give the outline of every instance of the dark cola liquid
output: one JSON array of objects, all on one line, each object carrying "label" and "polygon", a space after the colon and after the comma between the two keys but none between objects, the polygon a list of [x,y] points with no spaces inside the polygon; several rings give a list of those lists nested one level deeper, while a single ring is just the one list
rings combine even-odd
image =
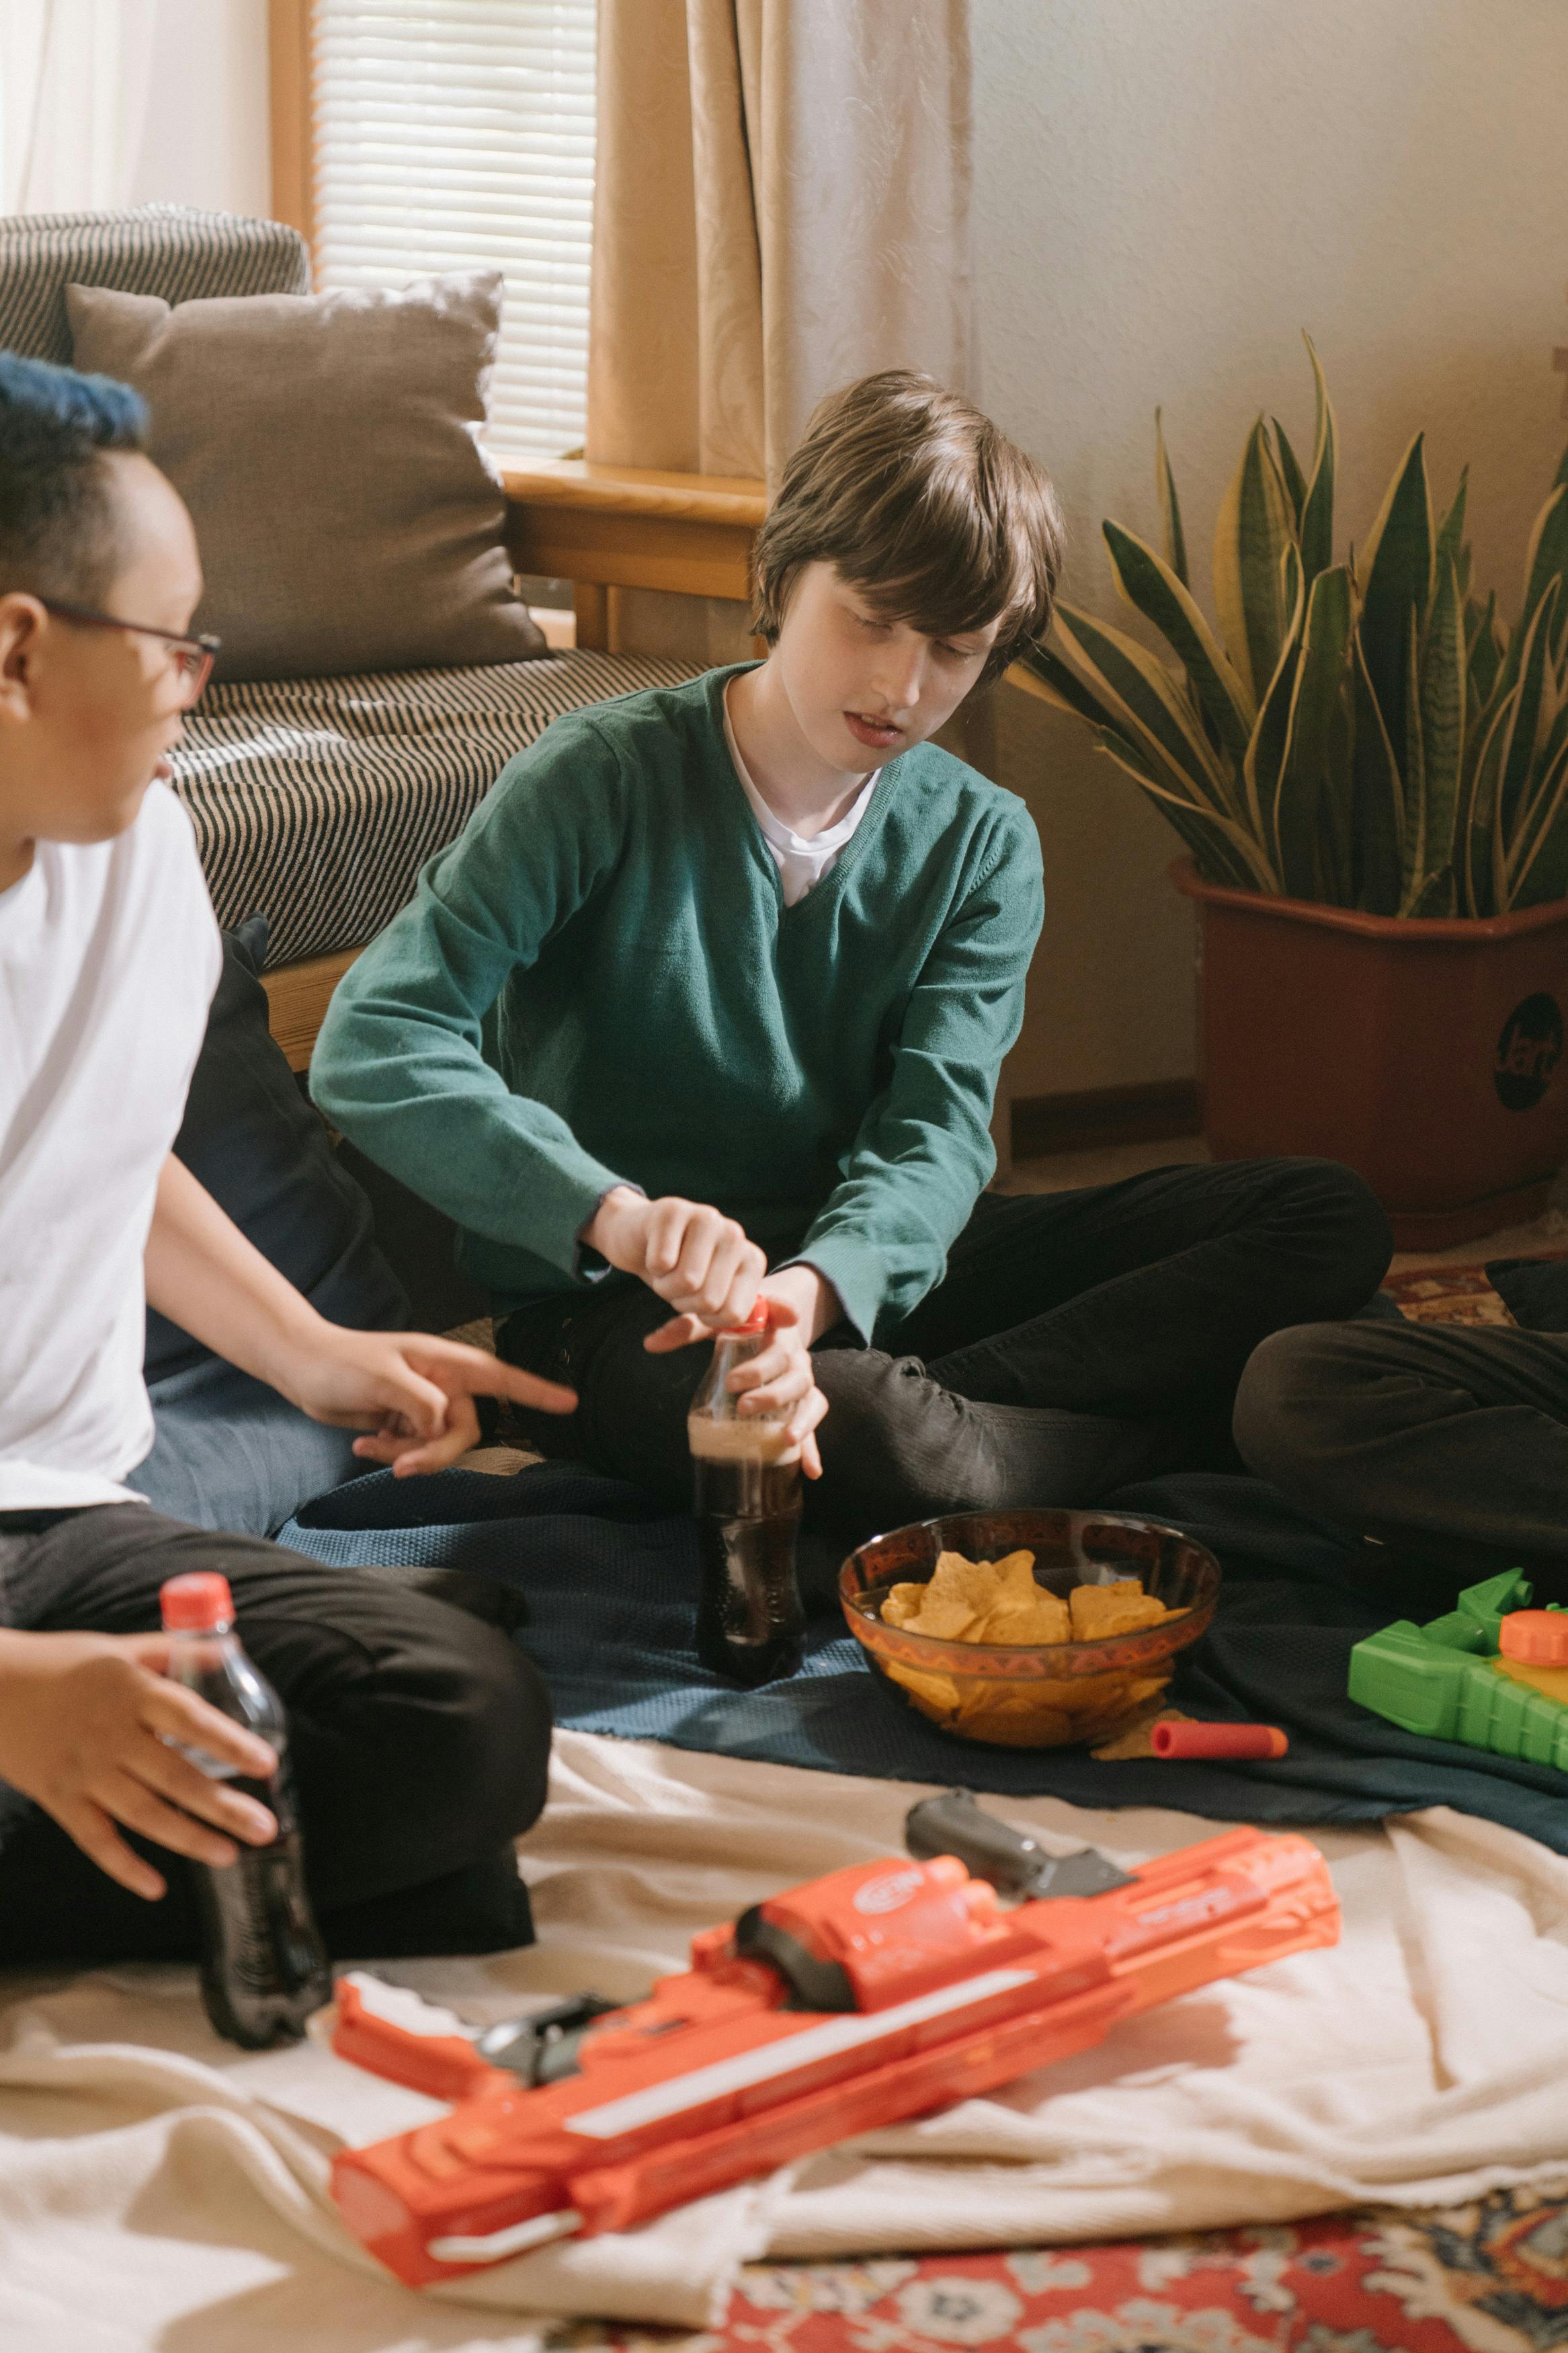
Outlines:
[{"label": "dark cola liquid", "polygon": [[704,1666],[735,1683],[751,1687],[792,1675],[801,1666],[805,1620],[795,1575],[795,1544],[801,1512],[799,1462],[767,1462],[743,1457],[693,1455],[701,1577],[696,1648]]},{"label": "dark cola liquid", "polygon": [[217,2033],[247,2048],[262,2048],[301,2038],[310,2014],[331,1998],[331,1968],[306,1892],[303,1848],[288,1748],[286,1718],[279,1697],[231,1634],[177,1634],[171,1662],[171,1675],[223,1714],[269,1743],[279,1759],[277,1772],[265,1782],[240,1776],[201,1751],[182,1746],[182,1753],[212,1778],[225,1782],[268,1808],[279,1824],[278,1837],[264,1848],[237,1839],[237,1860],[222,1869],[190,1863],[204,1935],[200,1987],[208,2018]]},{"label": "dark cola liquid", "polygon": [[201,1986],[204,2006],[216,2032],[244,2047],[263,2048],[300,2039],[310,2014],[331,1998],[330,1966],[305,1893],[302,1842],[286,1767],[268,1783],[236,1778],[231,1784],[269,1809],[280,1824],[278,1837],[265,1848],[253,1848],[238,1841],[238,1860],[225,1869],[192,1866],[204,1927]]}]

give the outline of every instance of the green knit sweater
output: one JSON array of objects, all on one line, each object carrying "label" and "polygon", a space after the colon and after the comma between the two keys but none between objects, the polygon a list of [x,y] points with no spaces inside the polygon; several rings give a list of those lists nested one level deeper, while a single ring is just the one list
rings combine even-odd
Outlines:
[{"label": "green knit sweater", "polygon": [[1043,914],[1039,844],[1024,804],[932,744],[916,746],[884,767],[859,825],[826,876],[786,910],[778,872],[728,755],[721,715],[725,670],[679,687],[645,691],[561,718],[507,767],[459,839],[424,869],[416,896],[340,982],[310,1068],[315,1099],[343,1133],[461,1228],[460,1263],[507,1308],[586,1280],[578,1236],[617,1180],[717,1205],[780,1261],[804,1258],[832,1282],[863,1339],[908,1314],[933,1284],[994,1163],[987,1130],[997,1069],[1022,1020],[1026,975]]}]

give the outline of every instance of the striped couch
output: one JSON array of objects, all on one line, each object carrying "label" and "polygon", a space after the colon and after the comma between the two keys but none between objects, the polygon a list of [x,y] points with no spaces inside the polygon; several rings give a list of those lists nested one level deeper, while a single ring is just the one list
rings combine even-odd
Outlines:
[{"label": "striped couch", "polygon": [[[270,966],[363,945],[409,897],[420,865],[458,834],[504,763],[568,710],[695,674],[687,663],[584,650],[537,659],[452,670],[220,685],[208,690],[174,755],[175,786],[191,812],[217,913],[226,925],[259,912],[268,919]],[[158,295],[172,302],[205,297],[310,291],[309,255],[297,232],[279,223],[157,206],[121,213],[0,216],[0,347],[68,364],[72,350],[63,290],[69,281]]]}]

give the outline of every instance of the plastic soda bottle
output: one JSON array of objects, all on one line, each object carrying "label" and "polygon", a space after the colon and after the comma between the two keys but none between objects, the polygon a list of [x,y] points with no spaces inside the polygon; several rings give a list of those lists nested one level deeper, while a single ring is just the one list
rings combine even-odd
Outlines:
[{"label": "plastic soda bottle", "polygon": [[798,1453],[791,1445],[784,1419],[738,1414],[739,1398],[728,1386],[729,1374],[769,1345],[767,1302],[760,1300],[743,1326],[716,1333],[711,1365],[689,1412],[688,1430],[694,1468],[694,1508],[698,1523],[701,1574],[697,1625],[698,1656],[710,1670],[745,1686],[788,1677],[800,1668],[805,1619],[796,1579],[795,1546],[802,1505]]},{"label": "plastic soda bottle", "polygon": [[259,1849],[238,1841],[238,1859],[224,1869],[192,1863],[203,1923],[202,1994],[208,2019],[219,2035],[247,2048],[300,2040],[308,2016],[331,1998],[331,1968],[305,1891],[302,1845],[287,1751],[286,1718],[277,1694],[248,1659],[233,1630],[234,1609],[227,1579],[216,1572],[197,1572],[168,1579],[160,1589],[163,1630],[173,1637],[170,1676],[271,1745],[280,1761],[269,1782],[252,1781],[202,1750],[180,1743],[181,1752],[211,1778],[226,1779],[269,1809],[279,1825],[276,1840]]}]

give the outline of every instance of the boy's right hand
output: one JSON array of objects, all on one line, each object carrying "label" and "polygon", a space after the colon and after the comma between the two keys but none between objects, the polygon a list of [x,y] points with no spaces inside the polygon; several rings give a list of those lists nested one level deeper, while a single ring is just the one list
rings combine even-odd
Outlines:
[{"label": "boy's right hand", "polygon": [[739,1224],[710,1207],[672,1196],[650,1201],[628,1187],[616,1187],[606,1194],[581,1238],[616,1269],[638,1277],[678,1314],[690,1314],[713,1330],[742,1324],[752,1310],[766,1272],[766,1256]]},{"label": "boy's right hand", "polygon": [[174,1740],[199,1748],[246,1777],[266,1780],[277,1769],[271,1747],[165,1675],[172,1642],[163,1633],[118,1638],[90,1633],[9,1631],[0,1634],[0,1777],[47,1810],[89,1858],[119,1883],[149,1901],[163,1895],[166,1882],[117,1834],[117,1822],[201,1863],[222,1867],[237,1860],[236,1838],[260,1846],[278,1834],[274,1817],[257,1801],[205,1775],[169,1743]]}]

